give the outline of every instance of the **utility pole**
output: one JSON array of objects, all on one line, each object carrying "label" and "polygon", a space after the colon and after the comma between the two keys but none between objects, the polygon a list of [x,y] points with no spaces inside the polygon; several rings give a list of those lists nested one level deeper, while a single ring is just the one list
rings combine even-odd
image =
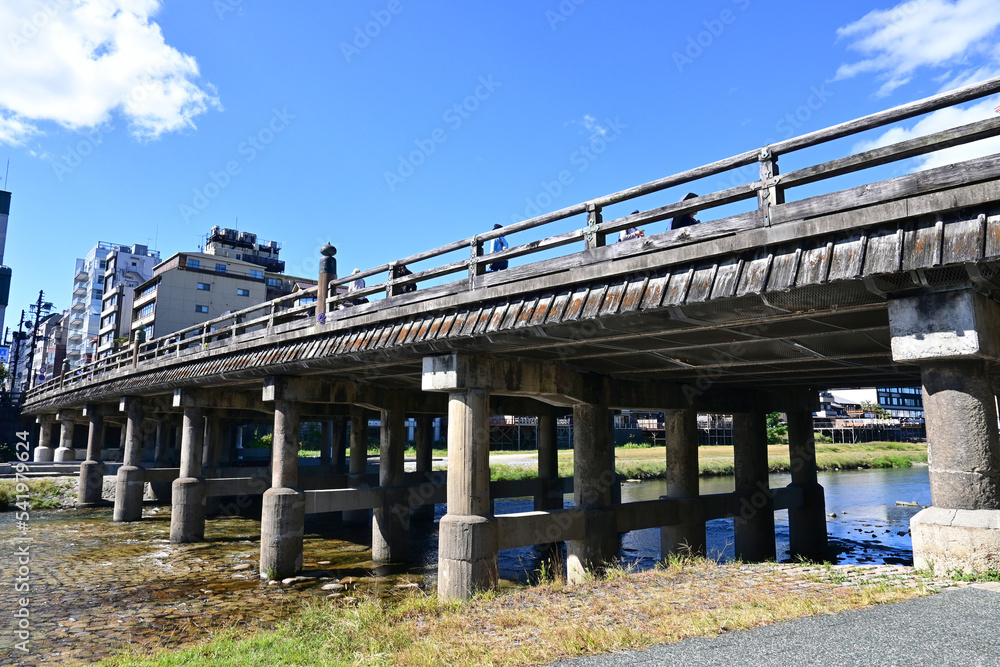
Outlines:
[{"label": "utility pole", "polygon": [[53,306],[52,302],[43,302],[44,293],[41,289],[36,303],[31,305],[29,309],[34,311],[35,320],[33,330],[31,336],[31,346],[26,370],[27,376],[27,389],[30,390],[32,385],[32,375],[31,375],[35,352],[36,343],[39,338],[39,326],[44,311],[44,315],[48,315]]},{"label": "utility pole", "polygon": [[25,316],[25,312],[22,308],[18,329],[13,335],[13,343],[12,348],[14,359],[11,370],[11,390],[12,394],[20,395],[20,388],[18,385],[18,368],[21,351],[21,342],[24,336],[23,329]]}]

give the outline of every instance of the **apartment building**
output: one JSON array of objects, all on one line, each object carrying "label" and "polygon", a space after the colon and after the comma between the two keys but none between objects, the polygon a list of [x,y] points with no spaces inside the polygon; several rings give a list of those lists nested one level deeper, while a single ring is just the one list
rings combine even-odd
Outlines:
[{"label": "apartment building", "polygon": [[258,241],[254,234],[215,227],[209,235],[203,252],[181,252],[173,255],[154,268],[153,278],[136,287],[132,309],[131,328],[133,338],[137,329],[144,328],[147,339],[164,336],[175,331],[236,311],[315,285],[317,281],[283,275],[284,263],[277,258],[281,248],[277,242]]},{"label": "apartment building", "polygon": [[[67,354],[71,368],[75,368],[94,359],[96,353],[103,305],[105,276],[109,254],[121,250],[128,252],[145,246],[132,246],[101,241],[97,243],[88,253],[86,257],[77,259],[74,275],[68,335]],[[154,264],[158,257],[158,253],[152,252]]]},{"label": "apartment building", "polygon": [[151,251],[144,245],[134,245],[129,248],[120,248],[107,254],[103,283],[103,293],[98,334],[97,358],[102,358],[112,353],[130,337],[132,307],[135,288],[152,279],[154,268],[160,261],[159,251]]}]

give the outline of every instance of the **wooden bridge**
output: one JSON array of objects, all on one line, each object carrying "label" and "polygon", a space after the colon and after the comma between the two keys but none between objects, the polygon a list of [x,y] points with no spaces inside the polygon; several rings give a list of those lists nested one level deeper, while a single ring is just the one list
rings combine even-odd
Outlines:
[{"label": "wooden bridge", "polygon": [[[409,520],[431,502],[448,502],[440,526],[439,590],[444,597],[462,597],[496,582],[497,549],[567,540],[569,579],[616,558],[616,532],[661,526],[665,552],[704,547],[706,519],[734,516],[736,555],[749,560],[774,557],[774,509],[789,508],[792,552],[822,559],[826,544],[823,490],[816,482],[811,416],[819,388],[924,385],[934,505],[913,519],[916,562],[942,568],[995,569],[1000,562],[1000,529],[978,527],[1000,525],[1000,446],[992,381],[1000,354],[1000,161],[994,155],[838,190],[833,179],[1000,135],[999,117],[783,173],[777,169],[801,151],[1000,92],[998,78],[771,145],[338,279],[332,248],[325,249],[318,287],[142,343],[30,390],[24,409],[40,421],[36,460],[71,459],[74,423],[90,421],[87,461],[81,469],[81,502],[94,502],[105,420],[127,424],[114,518],[140,519],[143,481],[173,477],[172,540],[203,539],[205,496],[262,492],[243,478],[212,479],[232,452],[224,426],[273,415],[274,440],[270,486],[263,497],[261,576],[289,575],[301,568],[303,519],[306,512],[373,512],[373,547],[376,560],[404,560]],[[647,503],[619,504],[608,422],[614,408],[665,411],[669,497]],[[493,516],[488,465],[489,411],[539,417],[539,481],[503,492],[535,494],[536,513]],[[710,497],[697,494],[697,412],[734,414],[737,492]],[[774,409],[787,413],[794,482],[785,489],[768,489],[764,414]],[[326,477],[300,479],[297,464],[298,422],[304,418],[325,420]],[[649,206],[658,192],[757,165],[753,181],[669,205]],[[571,410],[574,424],[574,507],[562,510],[561,492],[571,484],[556,478],[554,419]],[[343,427],[366,422],[368,410],[380,411],[383,423],[378,486],[365,483],[364,429]],[[430,474],[427,415],[447,415],[448,475]],[[163,464],[179,422],[180,469],[157,472],[141,468],[143,440],[154,440]],[[419,415],[417,476],[403,475],[403,418]],[[669,232],[665,220],[697,212],[705,222]],[[501,234],[516,241],[505,252],[485,254],[483,248]],[[609,208],[627,202],[641,212],[606,220]],[[645,227],[646,237],[612,244],[617,232]],[[343,288],[359,277],[375,284],[349,295]],[[794,200],[803,185],[828,191]],[[61,423],[61,448],[52,450],[55,421]],[[490,272],[489,265],[504,258],[511,268]],[[743,211],[709,218],[720,206]],[[340,469],[350,439],[350,469]],[[401,263],[414,272],[396,278]]]}]

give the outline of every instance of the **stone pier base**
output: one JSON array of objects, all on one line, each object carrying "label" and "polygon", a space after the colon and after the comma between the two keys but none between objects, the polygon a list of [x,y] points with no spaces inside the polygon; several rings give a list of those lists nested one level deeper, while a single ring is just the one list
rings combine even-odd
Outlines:
[{"label": "stone pier base", "polygon": [[104,480],[105,466],[104,462],[89,460],[82,463],[80,469],[77,502],[77,507],[92,507],[106,504],[102,499],[102,493]]},{"label": "stone pier base", "polygon": [[127,522],[141,520],[142,510],[145,487],[145,469],[138,466],[124,466],[118,469],[113,518],[115,522]]},{"label": "stone pier base", "polygon": [[170,539],[171,543],[187,543],[204,541],[206,506],[206,486],[205,479],[189,477],[176,479],[172,484],[172,501]]},{"label": "stone pier base", "polygon": [[58,447],[53,454],[53,460],[56,462],[76,462],[76,454],[74,448]]},{"label": "stone pier base", "polygon": [[38,446],[34,451],[33,458],[34,462],[52,462],[54,458],[54,450],[52,447],[44,446]]},{"label": "stone pier base", "polygon": [[463,516],[450,514],[443,517],[439,524],[439,577],[438,582],[439,596],[445,599],[470,599],[476,592],[494,588],[498,581],[498,533],[495,519],[478,515]]},{"label": "stone pier base", "polygon": [[916,514],[911,520],[911,531],[915,567],[933,571],[935,575],[942,576],[952,571],[975,573],[1000,570],[1000,510],[960,510],[929,507]]},{"label": "stone pier base", "polygon": [[261,578],[272,578],[280,579],[294,575],[301,570],[303,559],[303,545],[305,510],[305,494],[301,491],[291,488],[270,488],[264,493],[262,512],[260,574]]}]

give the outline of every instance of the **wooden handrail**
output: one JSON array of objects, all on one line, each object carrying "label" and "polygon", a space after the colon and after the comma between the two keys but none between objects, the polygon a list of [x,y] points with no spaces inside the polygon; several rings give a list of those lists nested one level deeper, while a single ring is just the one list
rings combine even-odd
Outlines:
[{"label": "wooden handrail", "polygon": [[[330,281],[328,294],[320,295],[314,287],[203,322],[139,345],[140,362],[171,354],[196,353],[213,343],[234,342],[251,329],[273,328],[276,322],[302,320],[300,327],[314,326],[320,313],[361,297],[393,296],[401,286],[461,273],[469,274],[468,289],[474,289],[487,264],[525,256],[584,241],[590,246],[600,245],[609,233],[758,197],[761,218],[770,225],[769,207],[780,203],[785,190],[987,138],[1000,135],[1000,118],[992,118],[778,175],[773,166],[781,156],[1000,92],[1000,76],[776,143],[643,184],[479,234]],[[756,163],[762,165],[760,178],[741,185],[608,221],[600,220],[602,208]],[[91,378],[131,366],[132,350],[128,349],[82,366],[74,375],[49,379],[26,393],[30,399],[59,387],[70,387]],[[528,242],[497,253],[482,254],[481,248],[492,240],[580,215],[588,215],[588,226]],[[415,271],[410,275],[394,278],[391,273],[394,266],[412,264],[472,248],[467,258]],[[337,290],[359,279],[369,278],[386,273],[386,280],[348,294]],[[316,303],[282,308],[282,304],[316,295]],[[324,312],[326,319],[347,316],[346,311]]]}]

